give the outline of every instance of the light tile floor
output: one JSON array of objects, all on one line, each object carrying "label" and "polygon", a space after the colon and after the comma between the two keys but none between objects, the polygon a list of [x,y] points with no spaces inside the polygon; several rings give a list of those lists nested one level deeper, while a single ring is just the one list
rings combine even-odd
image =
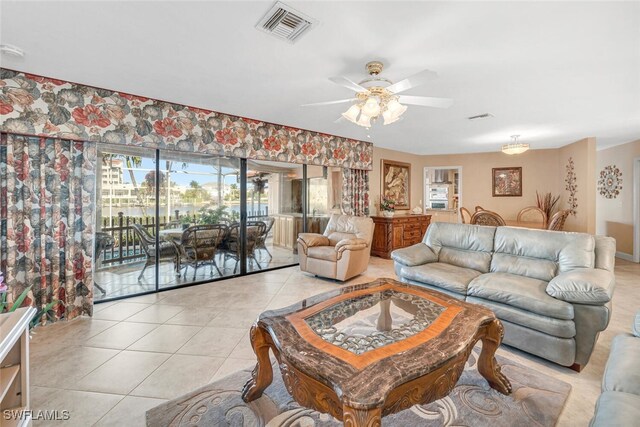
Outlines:
[{"label": "light tile floor", "polygon": [[[250,276],[96,305],[94,318],[83,318],[35,329],[31,343],[31,375],[32,409],[37,410],[70,410],[71,417],[64,426],[144,426],[146,411],[167,399],[171,399],[240,369],[253,366],[255,361],[248,337],[249,327],[260,311],[288,305],[306,297],[344,285],[336,282],[312,277],[293,267]],[[640,265],[619,260],[616,269],[617,283],[612,320],[607,330],[601,334],[591,361],[582,372],[578,373],[504,346],[499,349],[499,353],[532,368],[570,383],[573,387],[559,422],[559,426],[586,426],[592,415],[611,341],[616,334],[629,331],[633,315],[640,307]],[[366,282],[381,277],[395,277],[391,261],[372,258],[368,271],[348,284]]]},{"label": "light tile floor", "polygon": [[[144,258],[133,262],[128,262],[121,264],[102,264],[95,273],[94,280],[105,291],[103,292],[96,288],[94,294],[96,301],[122,296],[130,295],[155,290],[155,271],[153,266],[149,266],[142,277],[138,280],[141,271],[145,265]],[[164,260],[159,264],[159,288],[175,287],[174,286],[217,279],[219,276],[215,268],[209,265],[199,267],[195,273],[192,267],[183,267],[182,274],[177,277],[173,272],[174,262]],[[266,242],[271,258],[263,248],[256,251],[256,259],[260,267],[251,259],[247,265],[247,270],[250,272],[262,269],[270,269],[298,263],[298,256],[290,249],[282,247],[273,246],[270,237]],[[224,257],[220,254],[215,258],[223,276],[230,277],[235,275],[236,263],[231,257],[224,262]]]}]

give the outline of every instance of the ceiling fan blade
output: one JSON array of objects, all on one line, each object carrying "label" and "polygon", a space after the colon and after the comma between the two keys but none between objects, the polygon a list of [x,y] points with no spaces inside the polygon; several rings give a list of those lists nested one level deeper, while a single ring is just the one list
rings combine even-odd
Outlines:
[{"label": "ceiling fan blade", "polygon": [[314,106],[329,105],[345,103],[354,101],[357,99],[355,98],[348,98],[350,99],[345,99],[333,101],[328,101],[315,103],[303,104],[300,106]]},{"label": "ceiling fan blade", "polygon": [[439,108],[449,108],[453,104],[453,100],[448,98],[443,98],[431,97],[400,95],[398,101],[403,104],[416,105],[423,106]]},{"label": "ceiling fan blade", "polygon": [[399,93],[423,84],[428,81],[437,78],[437,73],[433,71],[429,70],[424,70],[391,85],[386,88],[389,91],[393,93]]},{"label": "ceiling fan blade", "polygon": [[348,78],[343,76],[339,76],[337,77],[331,77],[328,79],[337,84],[357,92],[365,92],[368,90],[367,89],[354,82]]}]

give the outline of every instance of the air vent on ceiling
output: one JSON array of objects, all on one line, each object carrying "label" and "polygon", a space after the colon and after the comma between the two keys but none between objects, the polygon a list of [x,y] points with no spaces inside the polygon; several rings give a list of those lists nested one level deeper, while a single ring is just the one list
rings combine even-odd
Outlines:
[{"label": "air vent on ceiling", "polygon": [[491,113],[484,113],[482,114],[477,115],[469,117],[468,116],[468,120],[474,120],[487,118],[494,117]]},{"label": "air vent on ceiling", "polygon": [[269,34],[292,43],[296,41],[316,24],[317,21],[303,14],[289,6],[281,2],[277,2],[256,25],[256,28]]}]

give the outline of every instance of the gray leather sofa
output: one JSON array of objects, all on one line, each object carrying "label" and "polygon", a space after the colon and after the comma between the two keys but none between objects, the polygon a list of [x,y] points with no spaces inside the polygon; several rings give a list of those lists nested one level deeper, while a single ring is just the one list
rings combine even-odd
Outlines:
[{"label": "gray leather sofa", "polygon": [[510,227],[497,227],[447,223],[434,223],[429,228],[421,244],[394,251],[391,256],[394,261],[395,271],[401,281],[424,286],[492,309],[503,323],[505,330],[504,343],[517,348],[579,371],[588,361],[599,333],[607,327],[611,312],[611,300],[615,285],[614,267],[615,239],[580,233],[557,232]]},{"label": "gray leather sofa", "polygon": [[622,427],[638,425],[640,421],[640,311],[636,314],[632,330],[633,334],[620,334],[613,339],[609,356],[605,369],[602,385],[602,392],[596,404],[595,413],[590,425],[593,427],[616,426]]}]

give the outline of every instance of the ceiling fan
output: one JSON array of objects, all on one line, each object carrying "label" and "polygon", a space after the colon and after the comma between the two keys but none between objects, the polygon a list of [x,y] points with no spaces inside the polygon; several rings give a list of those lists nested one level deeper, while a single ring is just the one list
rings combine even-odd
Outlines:
[{"label": "ceiling fan", "polygon": [[424,83],[437,77],[437,73],[429,70],[422,71],[395,83],[388,79],[379,75],[382,71],[384,66],[381,61],[371,61],[366,64],[369,77],[357,83],[346,77],[330,77],[331,81],[356,92],[355,97],[334,101],[306,104],[302,106],[319,106],[353,102],[349,109],[341,114],[344,118],[360,126],[368,128],[382,115],[385,125],[396,122],[408,107],[402,104],[425,106],[439,108],[448,108],[453,104],[453,99],[420,96],[400,95],[398,94]]}]

